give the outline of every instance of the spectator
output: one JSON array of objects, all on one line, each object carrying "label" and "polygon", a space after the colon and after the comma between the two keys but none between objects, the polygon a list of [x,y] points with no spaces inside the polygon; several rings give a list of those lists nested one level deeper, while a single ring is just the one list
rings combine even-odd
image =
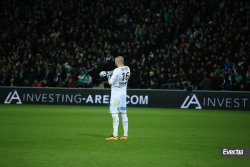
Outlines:
[{"label": "spectator", "polygon": [[43,80],[42,84],[40,85],[43,87],[50,87],[50,86],[47,80]]},{"label": "spectator", "polygon": [[44,77],[44,75],[40,67],[38,65],[36,76],[36,80],[37,78],[38,82],[42,81]]},{"label": "spectator", "polygon": [[71,82],[69,81],[73,79],[73,78],[71,74],[71,72],[67,72],[67,75],[65,79],[65,82],[67,83]]},{"label": "spectator", "polygon": [[246,77],[246,88],[249,92],[250,90],[250,71],[249,69],[248,74]]},{"label": "spectator", "polygon": [[244,84],[240,84],[240,89],[238,90],[242,91],[246,91],[245,85]]},{"label": "spectator", "polygon": [[250,65],[248,65],[248,68],[246,73],[246,77],[248,77],[250,73],[249,74],[250,70]]},{"label": "spectator", "polygon": [[178,90],[183,90],[184,89],[182,84],[179,83],[181,82],[177,82],[176,85],[175,89]]},{"label": "spectator", "polygon": [[222,91],[223,90],[226,90],[226,85],[230,83],[230,80],[229,82],[228,78],[226,74],[223,74],[223,79],[220,87]]},{"label": "spectator", "polygon": [[36,71],[35,73],[33,66],[30,70],[30,73],[28,73],[28,80],[30,84],[33,84],[35,79],[36,79]]},{"label": "spectator", "polygon": [[84,80],[85,82],[86,76],[86,74],[84,70],[81,70],[81,74],[77,77],[80,79],[76,82],[76,86],[77,88],[82,87],[86,86],[85,85]]},{"label": "spectator", "polygon": [[3,73],[1,79],[1,86],[5,86],[9,85],[9,75],[8,77],[7,73]]},{"label": "spectator", "polygon": [[93,85],[98,86],[100,81],[101,81],[100,78],[99,73],[100,75],[101,70],[99,68],[97,64],[94,65],[92,80]]},{"label": "spectator", "polygon": [[199,85],[201,88],[201,90],[212,90],[212,83],[211,78],[210,80],[208,74],[205,74],[205,77]]},{"label": "spectator", "polygon": [[235,76],[233,71],[231,71],[229,77],[228,76],[229,80],[229,83],[226,84],[226,90],[230,90],[230,92],[233,88],[233,85],[235,81]]},{"label": "spectator", "polygon": [[197,77],[195,73],[194,73],[192,69],[189,70],[188,81],[188,86],[195,85],[198,83],[195,81],[197,81]]},{"label": "spectator", "polygon": [[10,86],[16,86],[14,82],[14,79],[12,77],[10,81]]},{"label": "spectator", "polygon": [[59,79],[58,85],[55,87],[66,87],[66,83],[61,79]]},{"label": "spectator", "polygon": [[243,77],[238,73],[240,72],[236,72],[235,79],[235,81],[234,86],[236,90],[239,90],[240,86],[241,85],[243,81]]},{"label": "spectator", "polygon": [[232,64],[228,59],[227,57],[225,60],[225,62],[224,66],[227,71],[229,67],[230,69],[233,65]]},{"label": "spectator", "polygon": [[68,84],[68,88],[76,88],[76,86],[72,79],[71,78]]},{"label": "spectator", "polygon": [[149,89],[156,89],[157,87],[154,81],[152,80],[151,80]]},{"label": "spectator", "polygon": [[53,73],[49,70],[51,69],[47,68],[43,79],[41,82],[41,85],[45,80],[49,83],[52,83],[53,81]]},{"label": "spectator", "polygon": [[83,83],[83,88],[87,88],[88,86],[88,88],[92,87],[92,76],[91,78],[90,73],[88,73]]},{"label": "spectator", "polygon": [[41,85],[36,78],[33,85],[33,87],[41,87]]},{"label": "spectator", "polygon": [[168,73],[168,82],[167,80],[168,89],[174,89],[174,86],[175,84],[173,80],[173,75],[170,73]]},{"label": "spectator", "polygon": [[18,79],[17,75],[14,74],[16,73],[12,73],[10,81],[10,86],[18,86]]}]

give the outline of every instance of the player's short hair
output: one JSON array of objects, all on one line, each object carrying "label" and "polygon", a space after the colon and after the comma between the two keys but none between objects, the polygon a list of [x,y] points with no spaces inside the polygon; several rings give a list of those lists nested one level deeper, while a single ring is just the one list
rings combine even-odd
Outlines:
[{"label": "player's short hair", "polygon": [[124,64],[124,60],[122,56],[117,56],[119,57],[116,57],[115,61],[117,61],[122,64]]}]

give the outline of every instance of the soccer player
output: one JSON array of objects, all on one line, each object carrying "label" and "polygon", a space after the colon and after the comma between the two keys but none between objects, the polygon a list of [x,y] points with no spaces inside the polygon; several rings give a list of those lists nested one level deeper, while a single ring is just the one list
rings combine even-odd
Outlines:
[{"label": "soccer player", "polygon": [[115,60],[115,64],[118,68],[115,68],[113,72],[108,73],[108,81],[110,86],[111,84],[111,93],[110,108],[110,112],[112,116],[113,120],[113,134],[110,138],[106,138],[106,140],[118,140],[118,135],[119,117],[119,113],[121,114],[124,132],[124,136],[119,139],[128,139],[128,120],[126,112],[126,103],[127,87],[127,83],[130,76],[130,69],[128,66],[124,66],[124,60],[122,56],[118,56]]}]

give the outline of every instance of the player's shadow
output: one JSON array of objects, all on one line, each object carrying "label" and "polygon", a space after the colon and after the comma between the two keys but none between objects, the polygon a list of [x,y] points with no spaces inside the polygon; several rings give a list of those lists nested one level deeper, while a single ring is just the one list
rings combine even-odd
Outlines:
[{"label": "player's shadow", "polygon": [[93,137],[100,138],[106,138],[108,136],[97,134],[80,134],[80,135]]}]

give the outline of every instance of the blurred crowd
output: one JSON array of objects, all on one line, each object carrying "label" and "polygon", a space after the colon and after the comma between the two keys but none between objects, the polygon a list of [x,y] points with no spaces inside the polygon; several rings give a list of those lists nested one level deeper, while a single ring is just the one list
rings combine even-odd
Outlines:
[{"label": "blurred crowd", "polygon": [[[131,71],[128,88],[133,89],[175,89],[179,90],[191,88],[196,89],[204,89],[204,78],[212,82],[208,90],[232,90],[241,91],[250,90],[250,3],[242,0],[132,0],[46,0],[10,0],[1,2],[0,29],[0,86],[64,87],[77,87],[90,88],[105,80],[99,76],[100,71],[109,71],[115,68],[115,56],[123,56],[126,65],[130,67]],[[108,87],[106,82],[104,87]]]}]

